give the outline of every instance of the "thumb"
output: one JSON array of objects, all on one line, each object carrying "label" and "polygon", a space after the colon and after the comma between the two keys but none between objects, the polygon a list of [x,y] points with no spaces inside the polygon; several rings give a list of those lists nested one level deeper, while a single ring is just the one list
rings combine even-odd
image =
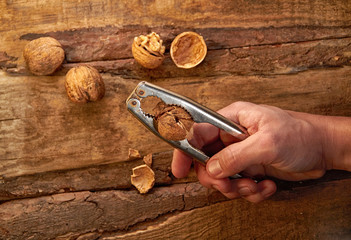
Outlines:
[{"label": "thumb", "polygon": [[216,178],[223,178],[228,177],[243,171],[247,168],[252,165],[256,165],[266,163],[273,159],[273,154],[272,148],[269,144],[265,144],[265,141],[262,141],[262,136],[258,136],[261,134],[255,134],[250,136],[246,139],[240,142],[234,143],[228,146],[217,153],[207,162],[206,167],[208,173],[211,177]]}]

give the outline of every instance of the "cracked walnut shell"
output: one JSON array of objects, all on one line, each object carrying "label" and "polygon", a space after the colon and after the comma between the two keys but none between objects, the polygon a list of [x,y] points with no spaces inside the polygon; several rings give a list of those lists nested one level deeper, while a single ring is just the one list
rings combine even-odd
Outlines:
[{"label": "cracked walnut shell", "polygon": [[207,47],[205,42],[202,36],[194,32],[183,32],[176,37],[172,42],[170,50],[170,54],[173,61],[177,67],[187,69],[195,67],[203,61],[207,53]]},{"label": "cracked walnut shell", "polygon": [[161,65],[165,57],[164,58],[165,47],[161,44],[164,42],[160,39],[159,35],[154,32],[146,36],[142,35],[138,36],[140,37],[135,37],[132,46],[132,53],[135,59],[138,63],[146,68],[151,69],[157,68],[157,67]]},{"label": "cracked walnut shell", "polygon": [[94,68],[90,66],[80,66],[72,68],[68,71],[66,75],[65,86],[67,94],[70,100],[74,102],[81,103],[85,103],[91,101],[97,101],[103,98],[105,91],[105,86],[101,76],[98,71]]},{"label": "cracked walnut shell", "polygon": [[190,136],[189,135],[194,122],[191,116],[187,111],[180,107],[176,106],[169,106],[164,109],[162,113],[155,117],[155,126],[160,135],[168,140],[177,141],[183,140]]},{"label": "cracked walnut shell", "polygon": [[64,60],[65,56],[64,50],[59,42],[55,39],[51,37],[42,37],[31,41],[25,46],[23,54],[26,63],[30,71],[35,75],[49,75],[53,73],[60,67]]},{"label": "cracked walnut shell", "polygon": [[131,175],[131,183],[137,188],[139,192],[143,194],[148,192],[154,185],[155,181],[155,176],[154,172],[150,167],[145,164],[143,164],[132,169],[133,173],[133,175]]}]

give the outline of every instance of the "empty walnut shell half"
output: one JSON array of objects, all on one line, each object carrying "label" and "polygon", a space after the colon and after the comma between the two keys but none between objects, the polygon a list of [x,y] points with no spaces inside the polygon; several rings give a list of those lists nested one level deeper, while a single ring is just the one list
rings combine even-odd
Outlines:
[{"label": "empty walnut shell half", "polygon": [[148,166],[145,164],[136,167],[132,169],[133,173],[133,175],[131,175],[131,183],[137,188],[139,192],[143,194],[148,192],[154,185],[155,181],[155,174],[153,170]]},{"label": "empty walnut shell half", "polygon": [[60,67],[64,60],[65,56],[64,51],[60,43],[55,39],[51,37],[42,37],[31,41],[25,46],[23,54],[24,58],[29,69],[34,75],[49,75],[53,73]]},{"label": "empty walnut shell half", "polygon": [[160,39],[159,35],[154,32],[146,36],[142,35],[138,36],[140,37],[135,37],[132,46],[132,53],[135,59],[138,63],[146,68],[151,69],[157,68],[157,67],[161,65],[165,57],[164,58],[165,47],[161,44],[164,42]]},{"label": "empty walnut shell half", "polygon": [[97,101],[103,98],[105,91],[105,86],[101,76],[98,71],[94,68],[90,66],[80,66],[72,68],[68,71],[66,75],[65,86],[67,94],[70,100],[74,102],[81,103],[85,103],[91,101]]},{"label": "empty walnut shell half", "polygon": [[174,141],[178,141],[186,139],[191,129],[194,122],[192,118],[188,112],[182,108],[177,106],[169,106],[164,109],[162,113],[155,118],[155,126],[160,135],[166,139]]},{"label": "empty walnut shell half", "polygon": [[195,67],[203,61],[207,53],[207,47],[203,37],[198,34],[194,32],[183,32],[176,37],[173,41],[171,45],[170,52],[171,57],[173,61],[177,67],[187,69]]}]

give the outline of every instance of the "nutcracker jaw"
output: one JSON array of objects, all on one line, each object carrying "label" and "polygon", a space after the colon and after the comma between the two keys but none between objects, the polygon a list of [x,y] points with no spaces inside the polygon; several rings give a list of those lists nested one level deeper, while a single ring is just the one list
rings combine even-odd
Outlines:
[{"label": "nutcracker jaw", "polygon": [[[168,106],[178,106],[185,110],[191,117],[194,122],[199,123],[209,123],[227,132],[233,136],[239,141],[246,139],[249,136],[244,127],[227,119],[221,115],[209,109],[190,99],[157,86],[144,81],[141,81],[136,87],[126,101],[127,109],[154,134],[174,147],[179,149],[191,156],[203,164],[205,164],[209,158],[205,153],[190,144],[187,138],[177,141],[167,139],[160,134],[155,126],[155,116],[153,112],[143,111],[141,102],[145,99],[150,97],[157,98]],[[241,175],[237,174],[230,178],[241,178]]]}]

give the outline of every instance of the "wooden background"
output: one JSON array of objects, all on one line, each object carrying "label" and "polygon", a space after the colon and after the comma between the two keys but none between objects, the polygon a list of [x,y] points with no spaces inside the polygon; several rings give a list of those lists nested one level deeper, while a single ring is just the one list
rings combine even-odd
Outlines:
[{"label": "wooden background", "polygon": [[[146,80],[189,97],[215,110],[239,100],[273,105],[287,109],[327,115],[351,116],[351,0],[275,1],[210,1],[200,0],[166,1],[158,0],[84,1],[8,0],[0,2],[0,239],[259,239],[346,239],[351,237],[351,173],[331,170],[320,180],[292,183],[278,181],[279,192],[269,200],[259,204],[252,204],[240,199],[229,201],[217,192],[209,191],[197,183],[194,174],[185,179],[174,179],[170,174],[171,147],[157,139],[126,111],[125,100],[139,81]],[[27,42],[42,36],[52,36],[62,43],[67,57],[62,68],[51,76],[32,76],[25,67],[22,51]],[[102,101],[83,105],[75,104],[69,101],[64,88],[64,75],[71,67],[85,63],[96,67],[102,74],[106,87],[106,94]],[[169,57],[169,46],[176,35],[188,30],[200,33],[208,45],[208,54],[203,63],[190,70],[178,69]],[[159,33],[166,46],[166,61],[156,70],[145,70],[133,60],[131,46],[134,37],[152,31]],[[153,152],[156,186],[149,194],[141,195],[130,184],[131,169],[141,163],[141,159],[128,161],[128,148],[138,149],[144,155]]]}]

